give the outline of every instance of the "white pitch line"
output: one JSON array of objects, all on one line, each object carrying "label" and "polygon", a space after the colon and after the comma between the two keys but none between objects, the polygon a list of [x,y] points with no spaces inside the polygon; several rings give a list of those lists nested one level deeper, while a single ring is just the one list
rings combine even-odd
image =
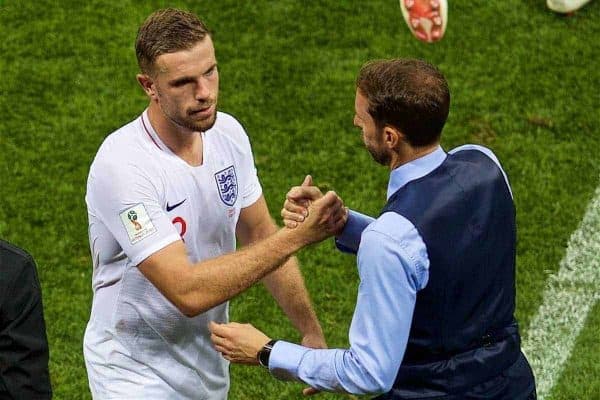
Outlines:
[{"label": "white pitch line", "polygon": [[586,211],[580,225],[570,238],[565,256],[561,262],[559,271],[549,278],[543,297],[543,302],[536,315],[531,321],[523,346],[524,351],[533,368],[536,378],[538,398],[542,400],[550,394],[555,382],[560,376],[577,338],[584,325],[589,312],[600,298],[600,185]]}]

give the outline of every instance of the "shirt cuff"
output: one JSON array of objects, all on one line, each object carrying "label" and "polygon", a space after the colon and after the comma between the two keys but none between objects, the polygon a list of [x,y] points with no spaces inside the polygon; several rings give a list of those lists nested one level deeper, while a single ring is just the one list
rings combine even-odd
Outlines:
[{"label": "shirt cuff", "polygon": [[356,254],[360,243],[360,239],[363,231],[369,224],[375,220],[375,219],[371,217],[349,209],[348,215],[348,219],[342,233],[335,240],[336,247],[341,251],[344,252]]},{"label": "shirt cuff", "polygon": [[274,377],[283,380],[298,380],[298,368],[304,355],[309,349],[303,346],[279,340],[275,344],[272,349],[269,359],[269,370]]},{"label": "shirt cuff", "polygon": [[137,266],[149,257],[155,253],[161,250],[172,243],[181,240],[181,236],[175,233],[172,233],[167,236],[143,249],[137,253],[133,253],[127,254],[131,261],[131,265]]}]

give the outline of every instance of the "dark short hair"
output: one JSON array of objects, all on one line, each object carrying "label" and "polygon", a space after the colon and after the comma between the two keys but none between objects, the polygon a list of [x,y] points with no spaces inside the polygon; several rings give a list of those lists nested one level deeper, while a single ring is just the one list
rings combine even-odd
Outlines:
[{"label": "dark short hair", "polygon": [[369,62],[361,68],[356,83],[358,89],[366,98],[368,102],[368,112],[373,118],[377,127],[381,129],[386,126],[391,126],[401,131],[412,146],[420,147],[433,144],[439,140],[440,136],[448,115],[450,102],[450,95],[447,81],[438,69],[425,61],[413,59],[393,59],[391,60],[378,60]]},{"label": "dark short hair", "polygon": [[190,49],[205,38],[210,32],[202,21],[195,15],[189,12],[171,8],[167,8],[155,12],[150,15],[139,28],[135,44],[136,54],[139,66],[142,72],[150,74],[154,72],[154,62],[160,55]]}]

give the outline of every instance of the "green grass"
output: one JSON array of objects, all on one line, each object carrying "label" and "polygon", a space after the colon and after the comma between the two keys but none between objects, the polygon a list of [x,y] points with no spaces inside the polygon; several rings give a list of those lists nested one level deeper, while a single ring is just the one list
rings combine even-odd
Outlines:
[{"label": "green grass", "polygon": [[[132,45],[139,25],[152,10],[170,4],[197,12],[214,32],[221,75],[220,108],[236,116],[244,124],[251,138],[264,191],[273,215],[277,216],[286,190],[311,172],[317,182],[337,191],[351,207],[376,215],[384,202],[388,171],[373,164],[352,124],[355,75],[362,63],[371,58],[420,57],[439,65],[449,81],[454,101],[442,144],[448,149],[463,143],[487,144],[499,156],[510,178],[518,210],[518,316],[524,331],[539,306],[547,276],[557,270],[571,233],[575,230],[596,186],[600,183],[600,68],[600,2],[593,2],[570,19],[547,12],[543,0],[450,1],[450,19],[445,39],[436,45],[423,45],[412,38],[403,23],[397,0],[299,2],[295,1],[144,2],[124,1],[4,1],[0,4],[0,236],[31,251],[39,265],[51,351],[51,373],[56,399],[89,399],[81,348],[82,336],[88,318],[91,299],[91,267],[87,237],[87,216],[83,199],[88,168],[103,137],[139,114],[148,102],[134,79],[137,69]],[[311,295],[331,347],[345,347],[358,284],[353,258],[336,253],[329,241],[299,254]],[[600,395],[599,306],[595,307],[551,399],[592,398]],[[273,336],[297,340],[298,335],[262,288],[254,288],[232,301],[232,319],[253,322]],[[302,385],[277,382],[260,369],[233,366],[230,399],[298,399]],[[339,398],[328,394],[321,399]]]},{"label": "green grass", "polygon": [[[585,399],[596,399],[600,393],[597,376],[600,376],[600,363],[598,363],[598,354],[600,354],[600,343],[598,337],[598,328],[600,325],[600,303],[596,303],[595,308],[589,316],[586,328],[581,333],[576,344],[575,350],[571,355],[571,359],[564,371],[564,373],[558,381],[553,391],[552,400]],[[590,357],[590,354],[595,354],[595,357]]]}]

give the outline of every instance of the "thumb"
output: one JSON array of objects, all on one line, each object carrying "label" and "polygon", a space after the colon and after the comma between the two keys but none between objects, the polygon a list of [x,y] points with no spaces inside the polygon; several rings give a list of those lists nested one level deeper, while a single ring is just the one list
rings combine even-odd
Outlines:
[{"label": "thumb", "polygon": [[307,174],[301,186],[311,186],[313,185],[312,176]]}]

